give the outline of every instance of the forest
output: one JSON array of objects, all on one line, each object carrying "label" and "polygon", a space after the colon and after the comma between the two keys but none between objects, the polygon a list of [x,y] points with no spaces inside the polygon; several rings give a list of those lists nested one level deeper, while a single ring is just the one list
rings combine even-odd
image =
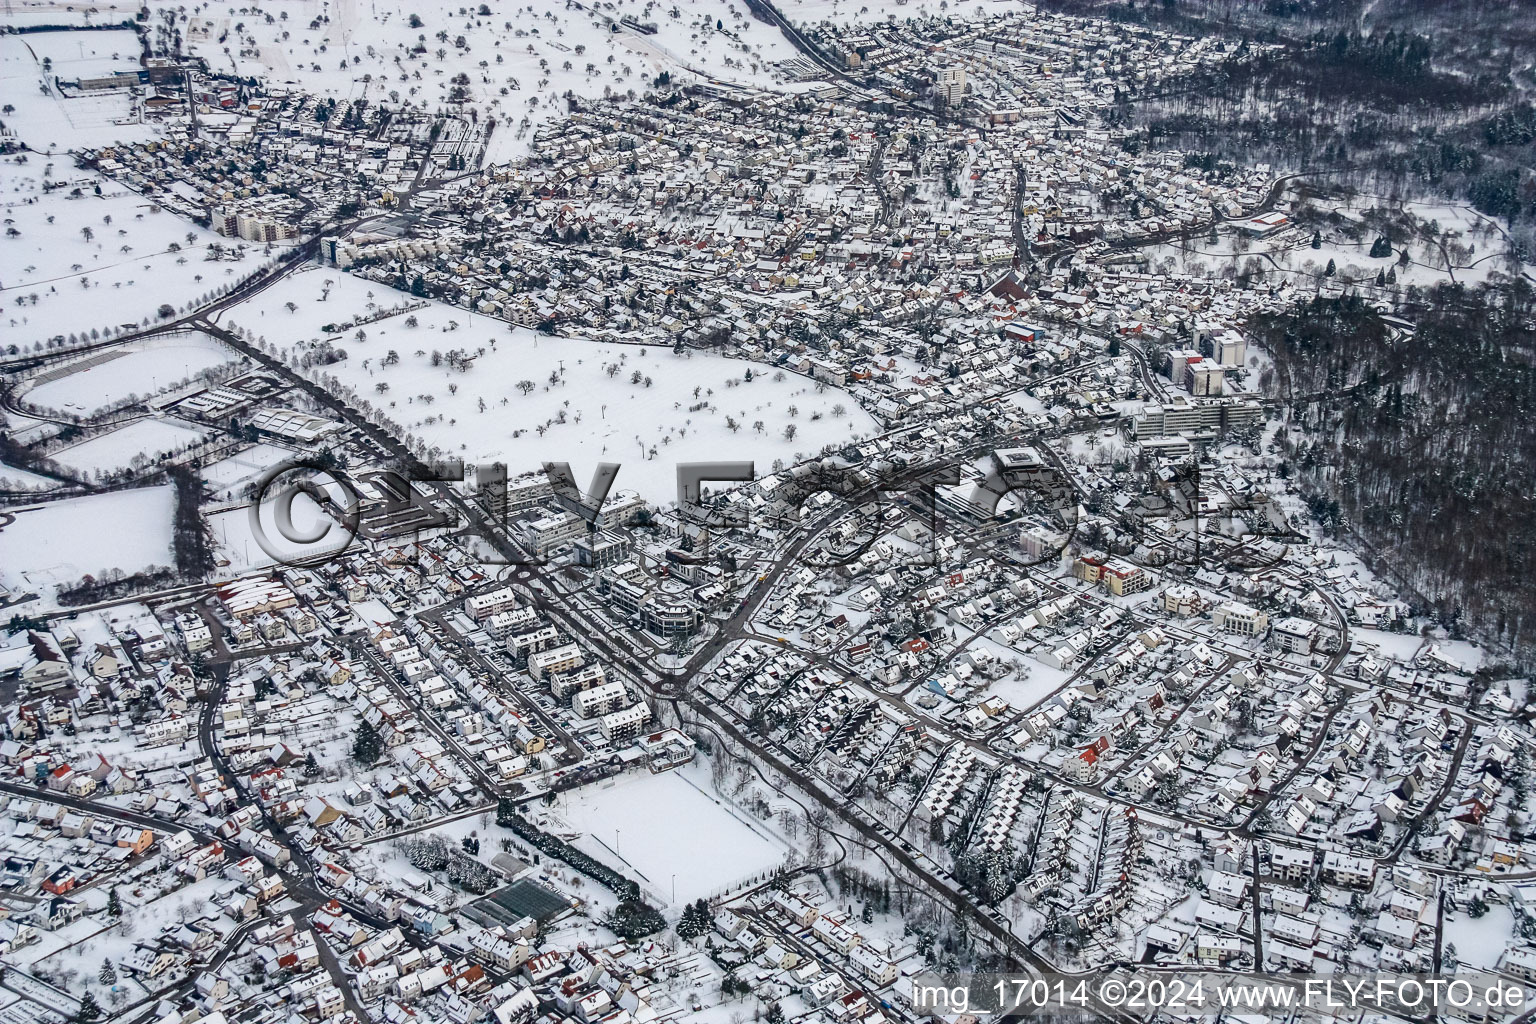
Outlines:
[{"label": "forest", "polygon": [[1248,326],[1274,359],[1274,389],[1286,402],[1285,427],[1280,434],[1286,473],[1299,481],[1314,515],[1332,532],[1347,535],[1361,547],[1379,573],[1403,586],[1419,607],[1458,633],[1479,634],[1509,646],[1523,665],[1532,661],[1536,615],[1536,521],[1528,504],[1536,487],[1536,308],[1529,285],[1520,282],[1499,289],[1444,285],[1422,292],[1410,289],[1404,314],[1416,327],[1411,331],[1395,327],[1357,297],[1315,298],[1286,312],[1257,318]]},{"label": "forest", "polygon": [[1199,76],[1169,84],[1160,92],[1121,95],[1112,115],[1133,147],[1176,149],[1242,165],[1260,162],[1310,174],[1320,187],[1348,186],[1389,197],[1442,198],[1468,202],[1483,213],[1506,220],[1516,247],[1525,254],[1536,250],[1536,186],[1523,171],[1536,162],[1536,117],[1529,98],[1536,86],[1530,55],[1536,51],[1536,30],[1523,4],[1466,0],[1377,0],[1373,2],[1236,2],[1232,0],[1167,0],[1126,4],[1117,0],[1045,0],[1049,9],[1146,23],[1223,41],[1225,60]]}]

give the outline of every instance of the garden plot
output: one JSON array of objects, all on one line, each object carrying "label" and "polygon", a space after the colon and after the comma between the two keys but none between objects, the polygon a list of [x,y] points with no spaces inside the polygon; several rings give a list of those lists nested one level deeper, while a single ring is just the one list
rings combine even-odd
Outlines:
[{"label": "garden plot", "polygon": [[563,795],[551,812],[585,835],[575,844],[596,859],[638,875],[643,887],[659,900],[671,900],[675,875],[675,901],[679,904],[711,895],[780,864],[788,852],[784,843],[759,823],[707,792],[679,770],[657,774],[629,774]]},{"label": "garden plot", "polygon": [[[236,355],[218,340],[198,332],[129,343],[113,349],[100,350],[70,365],[80,367],[39,384],[22,395],[22,402],[38,410],[56,410],[65,415],[82,418],[165,392],[203,372],[231,361]],[[69,366],[50,367],[55,374]]]},{"label": "garden plot", "polygon": [[[676,499],[676,464],[694,460],[754,459],[760,477],[777,461],[792,462],[876,429],[874,422],[846,392],[759,364],[696,352],[689,357],[674,354],[665,338],[650,346],[549,337],[436,302],[410,316],[396,316],[368,325],[360,342],[354,333],[335,336],[346,358],[323,369],[414,438],[470,463],[503,462],[511,473],[538,469],[546,460],[567,461],[582,481],[599,460],[623,464],[615,486],[661,504]],[[281,347],[292,360],[304,353],[306,340],[322,337],[321,326],[401,302],[401,293],[333,271],[311,269],[233,309],[231,318],[270,341],[295,340]],[[477,356],[467,372],[433,364],[433,355],[458,349]]]},{"label": "garden plot", "polygon": [[[12,157],[0,158],[0,211],[19,234],[0,243],[5,272],[0,278],[0,302],[5,306],[6,344],[30,349],[56,337],[86,337],[110,327],[156,321],[166,304],[174,310],[199,301],[214,289],[256,269],[261,255],[181,219],[105,176],[75,169],[67,155],[52,159],[31,152],[25,164]],[[0,37],[2,46],[16,37]],[[207,260],[215,252],[225,258]]]},{"label": "garden plot", "polygon": [[174,454],[200,442],[208,435],[209,431],[174,420],[142,419],[125,426],[53,453],[51,459],[67,470],[84,477],[110,473],[126,468],[140,468],[158,463],[167,455]]},{"label": "garden plot", "polygon": [[174,563],[171,549],[175,499],[173,486],[165,486],[119,491],[34,505],[0,508],[0,584],[12,590],[37,590],[48,594],[57,586],[75,583],[88,573],[99,577],[107,569],[130,574],[152,566],[166,566]]},{"label": "garden plot", "polygon": [[[152,986],[165,983],[134,977],[124,966],[139,944],[153,944],[169,924],[201,918],[214,895],[228,883],[221,875],[212,875],[136,905],[137,893],[130,894],[125,885],[121,892],[125,912],[117,922],[103,925],[109,885],[98,886],[73,894],[93,912],[54,931],[39,929],[39,941],[15,951],[13,963],[55,980],[59,987],[77,997],[88,990],[103,1007],[120,1007],[127,1001],[146,998]],[[221,937],[231,934],[238,924],[222,914],[202,920]],[[101,982],[100,970],[104,960],[114,964],[117,981]]]},{"label": "garden plot", "polygon": [[1507,905],[1493,904],[1481,917],[1475,918],[1460,910],[1445,913],[1443,940],[1445,947],[1454,946],[1456,959],[1463,970],[1493,971],[1505,952],[1508,937],[1515,933],[1514,915]]}]

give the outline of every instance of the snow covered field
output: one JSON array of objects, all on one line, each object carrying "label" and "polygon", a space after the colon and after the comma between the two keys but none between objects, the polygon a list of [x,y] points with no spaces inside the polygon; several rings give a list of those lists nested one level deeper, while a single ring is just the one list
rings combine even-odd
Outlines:
[{"label": "snow covered field", "polygon": [[202,478],[217,499],[223,500],[240,496],[246,486],[252,484],[267,470],[295,456],[294,451],[264,442],[214,463],[204,466],[201,472]]},{"label": "snow covered field", "polygon": [[[1268,239],[1246,239],[1230,226],[1221,231],[1215,243],[1206,238],[1194,238],[1185,246],[1176,243],[1148,246],[1143,251],[1156,269],[1197,273],[1220,271],[1224,264],[1254,268],[1302,286],[1323,273],[1331,260],[1336,268],[1332,283],[1374,284],[1377,273],[1393,272],[1398,286],[1428,287],[1452,281],[1470,285],[1485,283],[1494,272],[1511,273],[1515,266],[1508,257],[1509,241],[1496,221],[1464,205],[1405,202],[1364,194],[1338,208],[1356,214],[1376,208],[1406,211],[1424,225],[1437,225],[1445,234],[1444,240],[1394,238],[1391,255],[1372,258],[1369,253],[1376,234],[1368,229],[1358,242],[1336,228],[1322,229],[1319,249],[1310,248],[1310,228],[1284,232]],[[1406,241],[1409,263],[1397,262]]]},{"label": "snow covered field", "polygon": [[48,490],[58,485],[57,481],[21,468],[0,464],[0,490]]},{"label": "snow covered field", "polygon": [[[220,285],[257,268],[260,250],[248,250],[243,260],[206,261],[211,243],[233,250],[240,241],[222,238],[157,207],[142,196],[99,174],[76,169],[68,155],[51,159],[32,152],[24,164],[11,157],[0,158],[0,211],[20,235],[0,240],[0,301],[6,309],[7,343],[26,348],[56,336],[81,335],[125,323],[154,322],[163,303],[179,309]],[[64,183],[64,187],[44,188],[45,182]],[[0,37],[0,48],[17,37]]]},{"label": "snow covered field", "polygon": [[216,547],[221,570],[227,575],[269,567],[296,559],[324,554],[332,541],[339,546],[349,542],[346,532],[330,519],[307,496],[300,494],[293,501],[292,515],[295,528],[307,535],[317,531],[322,525],[328,528],[327,539],[307,546],[285,542],[273,521],[270,502],[264,508],[261,534],[278,557],[268,553],[252,526],[248,505],[205,513],[204,518]]},{"label": "snow covered field", "polygon": [[[154,138],[154,128],[138,123],[127,91],[114,91],[66,98],[51,83],[55,77],[68,81],[138,69],[139,43],[134,31],[111,31],[65,32],[0,36],[0,93],[14,110],[5,117],[6,125],[37,152],[31,158],[40,161],[51,148],[58,151]],[[132,16],[122,10],[112,20]],[[70,19],[62,18],[48,23],[63,23]],[[14,21],[7,11],[7,24]],[[43,61],[51,62],[45,71]]]},{"label": "snow covered field", "polygon": [[88,476],[97,472],[109,473],[132,465],[137,456],[146,464],[156,463],[162,453],[181,451],[206,436],[207,431],[175,420],[141,419],[121,428],[55,452],[51,457],[63,467]]},{"label": "snow covered field", "polygon": [[[700,788],[709,784],[681,774],[681,770],[656,774],[631,774],[618,777],[614,782],[589,786],[564,797],[551,811],[587,835],[576,845],[607,864],[621,863],[639,874],[645,888],[664,901],[672,898],[675,874],[677,903],[694,901],[780,864],[788,850],[780,840],[740,811],[734,810]],[[707,774],[695,770],[689,774],[707,781]]]},{"label": "snow covered field", "polygon": [[[452,9],[381,0],[364,5],[353,0],[295,0],[273,10],[270,20],[231,8],[195,9],[187,25],[187,50],[207,59],[214,71],[269,76],[273,86],[294,85],[314,93],[346,99],[397,99],[438,110],[448,101],[453,76],[468,74],[467,92],[497,120],[488,160],[503,160],[528,153],[531,134],[520,125],[525,117],[530,125],[565,112],[564,92],[588,97],[645,90],[662,71],[745,84],[765,84],[773,80],[772,63],[796,56],[793,47],[778,30],[750,17],[744,4],[709,0],[622,0],[578,5],[552,0],[521,4],[501,2]],[[657,24],[659,32],[652,36],[609,25],[626,16]],[[419,44],[427,48],[417,56],[406,52]]]},{"label": "snow covered field", "polygon": [[[205,509],[204,518],[215,545],[222,569],[234,573],[269,567],[278,561],[261,544],[251,524],[249,505]],[[226,503],[243,499],[263,474],[295,456],[293,451],[274,444],[261,443],[206,466],[202,470],[203,479],[217,502]],[[323,525],[336,532],[331,536],[339,544],[347,535],[305,495],[296,496],[292,509],[295,528],[308,533]],[[326,544],[298,545],[286,543],[272,521],[272,511],[269,504],[264,511],[262,530],[269,546],[280,555],[295,558],[317,554]],[[340,503],[346,497],[338,490],[335,496]]]},{"label": "snow covered field", "polygon": [[[845,392],[829,387],[819,394],[815,383],[796,374],[779,375],[764,365],[705,354],[675,355],[664,338],[649,347],[552,338],[440,303],[416,312],[417,328],[402,315],[367,325],[362,343],[352,334],[336,337],[349,358],[324,369],[425,443],[470,462],[502,461],[512,473],[537,469],[547,460],[568,461],[581,481],[598,460],[623,464],[616,488],[637,491],[650,502],[675,500],[677,463],[691,460],[752,459],[764,476],[777,458],[789,463],[856,434],[874,433],[875,423]],[[237,307],[229,316],[269,340],[319,338],[321,325],[366,312],[370,302],[392,308],[404,295],[329,269],[311,269]],[[433,352],[483,349],[469,373],[432,365]],[[334,281],[326,302],[318,301],[327,279]],[[300,308],[291,314],[283,306],[291,299]],[[550,384],[550,375],[563,373],[560,384]],[[385,365],[392,350],[400,362]]]},{"label": "snow covered field", "polygon": [[[268,553],[252,527],[249,504],[204,508],[204,519],[215,545],[221,568],[234,573],[269,567],[279,561],[317,555],[331,543],[348,543],[347,534],[306,495],[298,494],[291,509],[295,527],[308,535],[325,525],[328,539],[308,546],[285,542],[273,519],[273,509],[270,502],[263,506],[261,534],[278,557]],[[265,472],[294,457],[294,451],[263,442],[203,468],[203,477],[217,502],[227,503],[247,497],[250,489]],[[338,489],[332,493],[338,504],[346,504],[346,495]]]},{"label": "snow covered field", "polygon": [[12,0],[5,11],[7,23],[18,27],[38,25],[95,25],[120,22],[132,16],[133,6],[126,3],[120,5],[116,2],[98,3],[77,3],[72,0]]},{"label": "snow covered field", "polygon": [[204,370],[230,361],[236,355],[216,339],[200,333],[187,333],[136,342],[96,353],[123,352],[118,358],[81,362],[83,368],[34,387],[23,395],[23,401],[35,409],[55,409],[72,416],[88,416],[134,396],[147,397],[163,392]]},{"label": "snow covered field", "polygon": [[170,565],[175,488],[166,485],[76,498],[35,505],[0,508],[0,584],[18,592],[37,591],[47,596],[56,585],[76,583],[84,574],[96,575],[109,568],[131,574],[152,565]]}]

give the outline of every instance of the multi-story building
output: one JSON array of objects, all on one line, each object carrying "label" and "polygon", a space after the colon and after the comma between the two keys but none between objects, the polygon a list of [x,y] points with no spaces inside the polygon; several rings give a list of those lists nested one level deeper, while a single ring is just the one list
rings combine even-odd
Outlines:
[{"label": "multi-story building", "polygon": [[1217,628],[1226,632],[1248,637],[1262,635],[1269,626],[1268,615],[1262,611],[1240,602],[1233,601],[1217,606],[1212,613],[1212,622]]},{"label": "multi-story building", "polygon": [[585,719],[596,718],[607,715],[627,705],[629,700],[626,689],[621,682],[612,681],[583,690],[578,690],[572,697],[572,710],[577,717]]},{"label": "multi-story building", "polygon": [[570,643],[528,655],[528,672],[536,679],[541,680],[551,674],[566,671],[580,667],[585,661],[584,653],[577,644]]},{"label": "multi-story building", "polygon": [[1166,435],[1231,430],[1256,422],[1263,417],[1263,408],[1259,403],[1246,400],[1231,399],[1197,403],[1184,396],[1176,396],[1170,403],[1145,407],[1131,422],[1136,438],[1154,438]]},{"label": "multi-story building", "polygon": [[1303,655],[1310,654],[1314,647],[1319,629],[1318,623],[1298,617],[1287,617],[1279,620],[1274,624],[1272,635],[1275,642],[1282,650]]},{"label": "multi-story building", "polygon": [[573,541],[586,535],[588,531],[588,522],[574,513],[562,512],[551,514],[523,524],[523,532],[537,555],[545,556],[559,546]]},{"label": "multi-story building", "polygon": [[511,610],[516,606],[518,599],[516,592],[510,587],[503,587],[491,592],[470,596],[465,602],[465,610],[475,622],[482,623],[491,617]]},{"label": "multi-story building", "polygon": [[650,719],[650,709],[643,703],[637,703],[629,707],[614,711],[603,716],[599,722],[602,733],[611,743],[625,742],[640,735]]},{"label": "multi-story building", "polygon": [[1110,594],[1117,596],[1125,596],[1149,589],[1153,582],[1151,575],[1142,568],[1120,559],[1111,559],[1102,566],[1100,572],[1100,580]]},{"label": "multi-story building", "polygon": [[1185,367],[1183,377],[1184,387],[1193,396],[1214,396],[1221,395],[1224,389],[1225,371],[1223,367],[1211,360],[1201,357],[1195,357]]},{"label": "multi-story building", "polygon": [[947,67],[939,70],[936,88],[936,95],[945,105],[954,106],[960,104],[964,97],[966,86],[966,73],[963,67]]},{"label": "multi-story building", "polygon": [[578,564],[596,569],[603,569],[623,563],[629,559],[632,546],[629,537],[603,530],[589,537],[581,537],[573,542]]}]

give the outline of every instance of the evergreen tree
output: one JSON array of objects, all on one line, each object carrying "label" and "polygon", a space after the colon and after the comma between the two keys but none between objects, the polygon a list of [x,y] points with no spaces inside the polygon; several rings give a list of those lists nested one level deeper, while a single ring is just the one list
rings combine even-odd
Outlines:
[{"label": "evergreen tree", "polygon": [[106,909],[108,916],[116,919],[122,915],[122,909],[118,892],[114,886],[109,892]]},{"label": "evergreen tree", "polygon": [[306,778],[314,778],[320,774],[320,768],[312,751],[306,754],[302,775]]},{"label": "evergreen tree", "polygon": [[382,744],[376,730],[368,722],[360,720],[354,741],[352,756],[355,761],[364,766],[371,766],[377,762],[382,754]]},{"label": "evergreen tree", "polygon": [[1320,232],[1315,231],[1310,242],[1310,247],[1315,250],[1321,248],[1322,241],[1321,239]]},{"label": "evergreen tree", "polygon": [[784,1012],[778,1002],[773,1002],[768,1008],[765,1018],[767,1024],[783,1024],[785,1017]]},{"label": "evergreen tree", "polygon": [[78,1009],[72,1020],[78,1024],[87,1024],[101,1016],[101,1010],[93,994],[87,990],[81,998]]},{"label": "evergreen tree", "polygon": [[101,968],[98,974],[98,979],[101,984],[107,986],[115,984],[117,980],[117,974],[110,960],[104,960]]}]

